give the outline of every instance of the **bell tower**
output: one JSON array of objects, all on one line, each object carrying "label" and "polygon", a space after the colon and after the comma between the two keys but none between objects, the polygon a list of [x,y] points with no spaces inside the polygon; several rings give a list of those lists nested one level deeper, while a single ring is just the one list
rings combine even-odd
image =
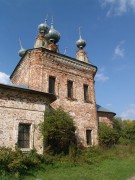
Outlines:
[{"label": "bell tower", "polygon": [[78,142],[84,146],[87,147],[98,144],[98,127],[97,116],[95,95],[94,84],[94,77],[97,71],[97,67],[89,63],[84,47],[86,46],[86,42],[82,39],[80,29],[79,32],[79,39],[76,43],[78,50],[76,54],[76,59],[59,53],[58,54],[59,50],[57,44],[60,38],[60,33],[54,29],[53,22],[53,18],[50,29],[46,23],[41,24],[38,26],[39,34],[37,37],[34,48],[26,51],[21,58],[21,59],[10,77],[13,84],[18,85],[22,84],[26,86],[30,89],[46,93],[54,94],[58,98],[54,102],[49,105],[56,110],[60,106],[73,117],[76,127],[76,134]]}]

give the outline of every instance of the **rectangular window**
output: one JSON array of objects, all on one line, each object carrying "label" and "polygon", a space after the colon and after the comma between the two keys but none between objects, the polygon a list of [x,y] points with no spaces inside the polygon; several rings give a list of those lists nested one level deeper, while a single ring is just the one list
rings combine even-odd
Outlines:
[{"label": "rectangular window", "polygon": [[49,93],[55,94],[55,77],[51,76],[49,76]]},{"label": "rectangular window", "polygon": [[67,94],[68,98],[73,98],[73,82],[69,80],[67,82]]},{"label": "rectangular window", "polygon": [[19,124],[18,135],[18,147],[21,148],[29,148],[30,146],[30,124]]},{"label": "rectangular window", "polygon": [[83,86],[84,90],[84,101],[87,102],[89,101],[88,89],[88,85],[84,84]]},{"label": "rectangular window", "polygon": [[91,130],[86,130],[86,139],[87,145],[91,145]]}]

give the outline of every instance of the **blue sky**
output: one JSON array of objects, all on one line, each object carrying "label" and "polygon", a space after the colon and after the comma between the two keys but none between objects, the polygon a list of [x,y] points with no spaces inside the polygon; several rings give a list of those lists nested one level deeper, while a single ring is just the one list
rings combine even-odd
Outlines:
[{"label": "blue sky", "polygon": [[67,56],[75,57],[77,49],[76,44],[75,44],[79,37],[78,32],[78,28],[81,27],[82,37],[87,41],[86,51],[91,64],[95,65],[99,68],[95,78],[96,82],[95,81],[96,100],[98,104],[115,112],[124,119],[135,119],[135,44],[135,0],[37,0],[0,0],[0,68],[0,83],[9,83],[9,76],[19,61],[18,51],[20,50],[18,39],[21,37],[22,44],[25,49],[29,49],[33,48],[36,37],[38,33],[37,28],[40,23],[44,22],[45,17],[48,13],[48,26],[51,22],[51,16],[54,16],[54,28],[60,32],[61,36],[59,43],[60,53],[64,53],[64,49],[67,48]]}]

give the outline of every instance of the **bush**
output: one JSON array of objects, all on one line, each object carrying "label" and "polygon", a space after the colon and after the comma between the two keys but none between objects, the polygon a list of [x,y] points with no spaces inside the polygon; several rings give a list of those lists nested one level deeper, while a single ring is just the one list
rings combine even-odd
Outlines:
[{"label": "bush", "polygon": [[23,154],[21,150],[18,148],[17,148],[14,150],[10,149],[12,148],[7,148],[3,147],[0,150],[0,170],[3,172],[8,173],[12,173],[18,176],[20,174],[24,174],[25,171],[39,166],[41,161],[39,156],[37,154],[35,150],[31,150],[28,154]]},{"label": "bush", "polygon": [[0,149],[0,170],[8,171],[9,170],[8,165],[11,161],[11,156],[12,152],[11,148],[7,148],[3,147]]},{"label": "bush", "polygon": [[110,147],[117,143],[119,138],[119,136],[115,129],[113,129],[113,128],[109,126],[104,123],[100,123],[99,126],[99,144],[102,146],[106,147]]},{"label": "bush", "polygon": [[37,154],[35,149],[32,149],[29,153],[24,156],[24,159],[26,167],[30,169],[31,168],[35,168],[39,166],[42,160],[42,156],[41,156]]},{"label": "bush", "polygon": [[49,150],[48,151],[53,153],[54,154],[62,153],[66,154],[69,153],[69,148],[71,144],[75,144],[75,128],[74,124],[73,119],[69,114],[63,111],[63,109],[59,108],[60,109],[54,110],[56,111],[48,109],[50,110],[45,111],[45,117],[44,122],[40,124],[40,129],[42,134],[44,138],[45,150]]},{"label": "bush", "polygon": [[127,145],[131,144],[130,140],[126,138],[121,136],[119,139],[118,143],[122,145]]},{"label": "bush", "polygon": [[11,151],[11,152],[8,165],[7,164],[8,168],[8,172],[9,171],[13,173],[19,173],[17,174],[22,173],[26,168],[27,170],[27,167],[24,160],[24,156],[22,152],[19,148],[16,148],[15,151]]}]

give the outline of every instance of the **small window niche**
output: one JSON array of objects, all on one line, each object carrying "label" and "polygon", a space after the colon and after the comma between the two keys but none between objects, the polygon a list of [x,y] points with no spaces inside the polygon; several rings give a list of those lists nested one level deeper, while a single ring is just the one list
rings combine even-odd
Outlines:
[{"label": "small window niche", "polygon": [[68,80],[67,83],[67,97],[73,99],[73,81]]},{"label": "small window niche", "polygon": [[55,77],[51,76],[49,76],[49,93],[54,94],[55,94]]},{"label": "small window niche", "polygon": [[18,129],[18,147],[21,148],[30,148],[30,126],[32,125],[28,124],[21,124],[20,122]]},{"label": "small window niche", "polygon": [[88,89],[88,85],[86,84],[83,85],[84,93],[84,100],[85,102],[89,102],[89,96]]},{"label": "small window niche", "polygon": [[92,130],[88,129],[86,131],[86,141],[87,145],[91,145],[92,144],[91,135]]}]

